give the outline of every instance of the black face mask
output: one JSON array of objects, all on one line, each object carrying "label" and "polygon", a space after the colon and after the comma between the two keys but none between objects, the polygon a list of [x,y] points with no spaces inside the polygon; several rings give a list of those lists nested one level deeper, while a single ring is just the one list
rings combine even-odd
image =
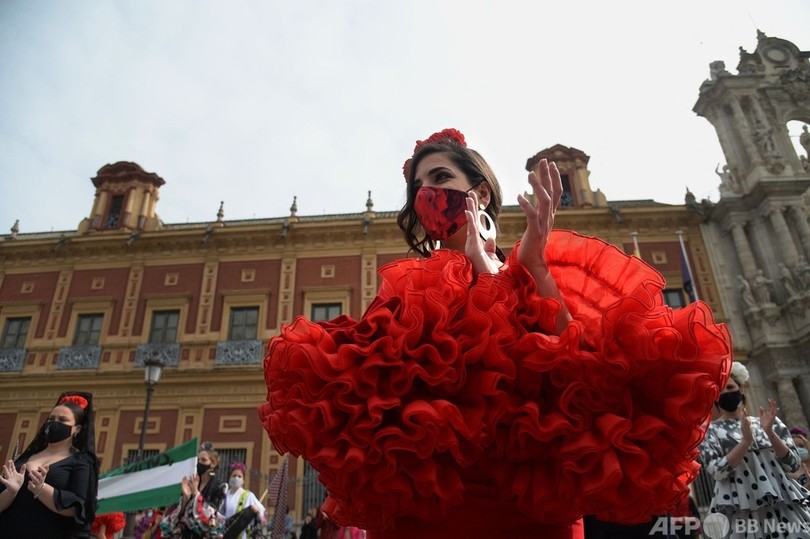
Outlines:
[{"label": "black face mask", "polygon": [[730,412],[736,411],[740,404],[744,399],[741,391],[737,390],[721,394],[718,399],[717,404],[723,410]]},{"label": "black face mask", "polygon": [[56,421],[49,421],[45,427],[45,434],[46,438],[49,443],[55,443],[63,441],[71,436],[72,426]]},{"label": "black face mask", "polygon": [[210,470],[210,465],[206,464],[203,464],[198,462],[197,465],[197,476],[201,476],[206,473]]}]

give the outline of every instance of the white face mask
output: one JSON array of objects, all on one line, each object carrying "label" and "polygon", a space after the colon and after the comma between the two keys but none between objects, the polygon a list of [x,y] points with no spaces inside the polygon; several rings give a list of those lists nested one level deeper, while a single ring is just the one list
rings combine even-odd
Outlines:
[{"label": "white face mask", "polygon": [[229,482],[229,486],[232,488],[236,489],[242,487],[244,481],[242,477],[236,476],[234,476],[230,478]]}]

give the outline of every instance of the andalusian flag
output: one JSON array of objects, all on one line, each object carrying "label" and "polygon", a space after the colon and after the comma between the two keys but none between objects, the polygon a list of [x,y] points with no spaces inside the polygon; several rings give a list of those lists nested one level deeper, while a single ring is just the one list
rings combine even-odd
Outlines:
[{"label": "andalusian flag", "polygon": [[95,514],[103,514],[122,511],[133,511],[170,505],[177,502],[181,494],[181,478],[195,474],[198,446],[197,437],[165,452],[111,471],[100,476],[98,486],[98,506]]}]

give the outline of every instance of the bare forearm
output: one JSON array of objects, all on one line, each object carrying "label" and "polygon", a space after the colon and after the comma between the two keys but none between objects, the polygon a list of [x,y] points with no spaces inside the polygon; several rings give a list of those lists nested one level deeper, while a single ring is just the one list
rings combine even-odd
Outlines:
[{"label": "bare forearm", "polygon": [[750,447],[750,443],[743,440],[738,443],[726,456],[728,463],[731,468],[735,468],[740,463]]},{"label": "bare forearm", "polygon": [[572,318],[568,309],[552,276],[547,268],[541,269],[533,267],[530,271],[536,283],[538,294],[542,297],[550,298],[559,301],[561,308],[557,316],[555,333],[559,335],[565,329]]},{"label": "bare forearm", "polygon": [[766,434],[768,434],[769,441],[770,441],[778,458],[782,459],[786,457],[789,452],[789,448],[779,436],[772,430]]}]

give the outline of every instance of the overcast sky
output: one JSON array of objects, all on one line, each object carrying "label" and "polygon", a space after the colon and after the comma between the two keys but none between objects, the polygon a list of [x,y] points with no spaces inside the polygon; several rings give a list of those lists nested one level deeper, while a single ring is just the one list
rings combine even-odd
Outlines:
[{"label": "overcast sky", "polygon": [[717,199],[716,165],[724,159],[712,125],[692,112],[701,83],[709,76],[709,63],[720,59],[735,74],[741,45],[751,53],[756,47],[756,28],[810,51],[810,1],[684,0],[673,2],[414,0],[111,1],[1,0],[0,13],[0,234],[6,234],[17,218],[22,232],[72,230],[90,213],[95,191],[90,179],[104,164],[131,160],[166,179],[156,211],[166,224],[215,220],[220,201],[225,201],[225,220],[285,216],[296,194],[300,216],[364,211],[369,189],[377,211],[398,210],[403,201],[402,165],[417,140],[445,127],[458,127],[491,164],[502,183],[507,204],[526,188],[525,159],[557,143],[580,149],[590,156],[591,188],[602,190],[610,200],[649,199],[680,205],[687,186],[699,197]]}]

